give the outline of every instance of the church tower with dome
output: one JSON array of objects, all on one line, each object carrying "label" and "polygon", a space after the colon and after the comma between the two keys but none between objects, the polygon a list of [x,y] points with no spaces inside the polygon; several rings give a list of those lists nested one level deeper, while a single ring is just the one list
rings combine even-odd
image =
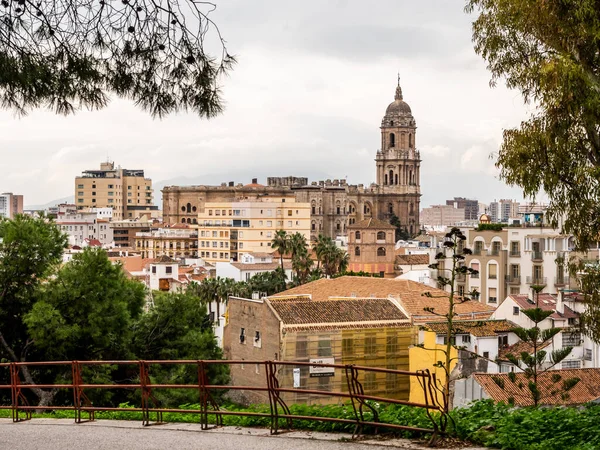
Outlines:
[{"label": "church tower with dome", "polygon": [[[310,233],[313,241],[321,234],[334,238],[348,235],[348,230],[375,219],[389,223],[392,218],[397,217],[403,229],[412,235],[419,233],[420,175],[420,156],[416,146],[416,123],[409,105],[404,100],[399,78],[394,101],[388,105],[380,125],[381,143],[375,159],[376,165],[375,182],[368,184],[350,184],[343,178],[309,182],[307,177],[287,176],[268,177],[266,185],[256,183],[246,184],[230,182],[217,186],[166,186],[163,190],[163,221],[168,224],[181,223],[194,224],[197,216],[196,210],[202,210],[206,202],[260,199],[270,196],[294,198],[296,202],[310,203],[311,216]],[[372,171],[365,169],[365,176]]]}]

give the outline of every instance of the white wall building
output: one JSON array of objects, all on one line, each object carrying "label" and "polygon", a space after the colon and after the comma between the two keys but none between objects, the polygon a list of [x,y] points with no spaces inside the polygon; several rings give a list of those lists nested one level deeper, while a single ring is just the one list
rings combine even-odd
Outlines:
[{"label": "white wall building", "polygon": [[[279,259],[274,260],[272,254],[256,252],[241,253],[239,262],[216,262],[216,277],[230,278],[236,281],[247,281],[253,276],[261,273],[275,271],[281,264]],[[284,269],[288,280],[292,280],[292,266],[290,260],[284,260]]]},{"label": "white wall building", "polygon": [[103,248],[114,247],[113,230],[110,228],[108,220],[98,219],[97,213],[93,212],[85,213],[78,213],[61,215],[56,219],[56,223],[63,233],[67,234],[69,245],[83,247],[90,245],[90,241],[98,241]]}]

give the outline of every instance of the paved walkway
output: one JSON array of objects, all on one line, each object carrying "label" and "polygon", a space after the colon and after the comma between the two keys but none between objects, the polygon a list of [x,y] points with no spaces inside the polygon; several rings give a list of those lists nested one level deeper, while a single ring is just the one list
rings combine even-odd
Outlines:
[{"label": "paved walkway", "polygon": [[0,436],[1,448],[16,450],[56,450],[75,449],[98,450],[110,449],[145,450],[163,449],[176,450],[192,449],[231,450],[388,450],[395,448],[418,450],[426,448],[406,440],[349,442],[349,434],[300,432],[286,432],[276,436],[271,436],[268,430],[253,428],[225,427],[205,431],[200,429],[200,424],[167,424],[144,427],[138,422],[104,420],[76,425],[69,419],[35,419],[30,421],[15,423],[7,419],[0,419]]}]

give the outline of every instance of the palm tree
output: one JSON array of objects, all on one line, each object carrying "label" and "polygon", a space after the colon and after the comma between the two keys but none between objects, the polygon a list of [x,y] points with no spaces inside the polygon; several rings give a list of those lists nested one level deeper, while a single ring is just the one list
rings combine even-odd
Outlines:
[{"label": "palm tree", "polygon": [[308,244],[306,238],[303,234],[297,232],[290,236],[289,237],[289,250],[291,255],[292,261],[292,267],[296,272],[296,276],[299,277],[298,270],[294,268],[294,261],[299,258],[303,258],[308,257]]},{"label": "palm tree", "polygon": [[349,266],[350,259],[349,254],[340,248],[338,248],[338,254],[339,252],[337,264],[338,264],[338,273],[342,273],[346,272]]},{"label": "palm tree", "polygon": [[271,243],[271,247],[276,250],[280,253],[280,264],[283,269],[283,258],[284,254],[287,254],[290,250],[290,241],[289,237],[286,232],[287,231],[281,230],[277,230],[275,235]]},{"label": "palm tree", "polygon": [[316,241],[313,245],[313,251],[315,252],[317,259],[317,270],[320,270],[321,263],[324,255],[328,248],[332,242],[331,238],[324,236],[320,233]]},{"label": "palm tree", "polygon": [[299,285],[306,283],[309,277],[313,265],[313,261],[307,251],[295,255],[292,260],[292,265],[296,273],[296,278]]}]

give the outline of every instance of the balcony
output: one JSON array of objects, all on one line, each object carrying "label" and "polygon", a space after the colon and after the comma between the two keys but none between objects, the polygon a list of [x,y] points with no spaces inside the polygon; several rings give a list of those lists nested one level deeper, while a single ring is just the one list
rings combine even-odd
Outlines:
[{"label": "balcony", "polygon": [[528,276],[527,275],[526,280],[527,284],[532,285],[546,285],[547,283],[547,279],[546,277]]},{"label": "balcony", "polygon": [[499,256],[500,254],[500,249],[496,248],[492,248],[487,251],[487,256]]},{"label": "balcony", "polygon": [[561,275],[554,278],[554,285],[558,287],[569,285],[570,280],[568,276]]},{"label": "balcony", "polygon": [[539,262],[543,261],[543,253],[540,251],[532,251],[531,254],[531,260],[534,262]]},{"label": "balcony", "polygon": [[506,275],[505,280],[506,278],[506,283],[513,285],[520,285],[521,283],[521,276],[510,275]]}]

